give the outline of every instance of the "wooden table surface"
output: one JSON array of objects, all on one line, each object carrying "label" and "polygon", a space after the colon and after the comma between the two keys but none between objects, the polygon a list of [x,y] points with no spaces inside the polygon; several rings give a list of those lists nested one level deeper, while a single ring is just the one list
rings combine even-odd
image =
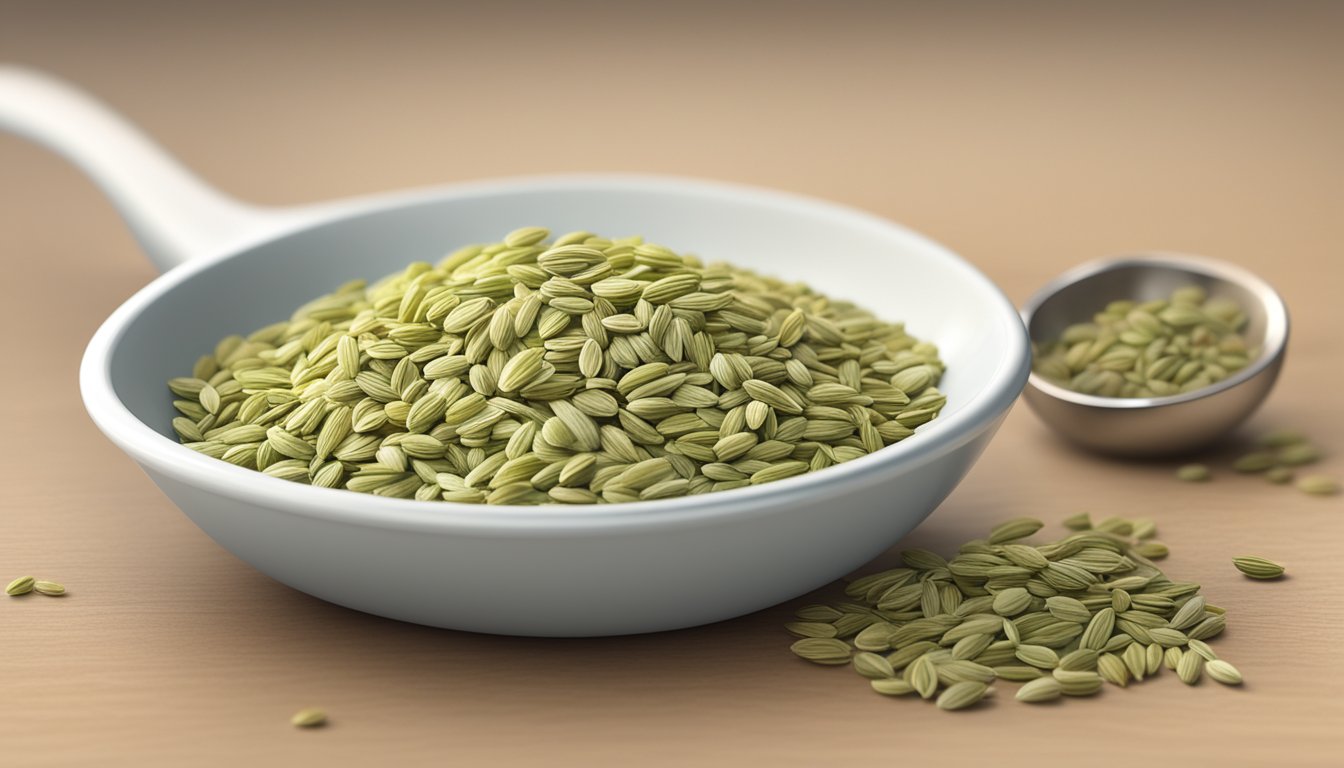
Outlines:
[{"label": "wooden table surface", "polygon": [[[1054,274],[1084,259],[1136,249],[1174,249],[1225,258],[1268,277],[1285,295],[1294,318],[1292,349],[1278,389],[1244,434],[1282,425],[1306,429],[1329,454],[1320,471],[1344,476],[1340,290],[1344,285],[1343,15],[1340,4],[1019,4],[741,4],[492,4],[489,10],[410,4],[326,4],[46,3],[0,0],[0,58],[47,68],[100,93],[220,187],[255,202],[284,204],[406,186],[523,173],[608,169],[704,176],[793,190],[854,204],[911,225],[966,255],[1018,302]],[[110,310],[155,275],[106,202],[75,170],[37,148],[0,135],[0,248],[7,276],[0,319],[11,340],[0,384],[0,571],[5,579],[28,572],[68,584],[69,597],[0,600],[0,765],[859,765],[864,764],[1023,765],[1337,765],[1344,751],[1341,663],[1344,503],[1227,474],[1204,486],[1176,483],[1169,464],[1119,464],[1070,451],[1020,405],[969,478],[904,544],[948,548],[1004,518],[1029,513],[1055,522],[1078,511],[1156,516],[1175,576],[1199,581],[1232,620],[1215,647],[1247,675],[1244,689],[1181,685],[1174,676],[1045,709],[1017,705],[1004,685],[996,703],[961,715],[875,695],[850,671],[809,666],[788,653],[787,605],[719,625],[653,636],[567,641],[479,636],[394,623],[325,604],[262,577],[205,538],[85,417],[75,380],[84,343]],[[1250,550],[1288,563],[1291,579],[1253,584],[1231,569],[1229,557]],[[331,728],[303,733],[287,725],[291,712],[311,703],[330,709]]]}]

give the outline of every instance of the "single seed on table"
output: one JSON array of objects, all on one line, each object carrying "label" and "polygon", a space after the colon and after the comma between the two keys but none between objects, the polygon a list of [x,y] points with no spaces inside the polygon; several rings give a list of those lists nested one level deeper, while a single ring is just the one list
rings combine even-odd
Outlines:
[{"label": "single seed on table", "polygon": [[1115,578],[1105,582],[1104,589],[1124,589],[1133,593],[1142,589],[1148,585],[1154,576],[1129,576],[1125,577]]},{"label": "single seed on table", "polygon": [[[1154,642],[1148,632],[1149,628],[1143,624],[1125,619],[1117,619],[1115,628],[1118,634],[1115,637],[1128,637],[1136,644],[1141,645]],[[1126,643],[1124,650],[1128,650],[1128,643]],[[1146,668],[1146,661],[1144,665]]]},{"label": "single seed on table", "polygon": [[1160,644],[1154,643],[1146,646],[1146,667],[1145,671],[1147,676],[1152,676],[1158,674],[1161,669],[1164,652],[1164,648]]},{"label": "single seed on table", "polygon": [[833,622],[838,637],[845,637],[854,635],[874,623],[876,619],[869,614],[846,613]]},{"label": "single seed on table", "polygon": [[10,596],[18,596],[30,593],[34,590],[36,580],[31,576],[24,576],[15,579],[8,584],[6,588],[6,594]]},{"label": "single seed on table", "polygon": [[1154,538],[1158,533],[1156,522],[1150,519],[1142,518],[1132,520],[1133,527],[1132,534],[1133,538],[1141,540]]},{"label": "single seed on table", "polygon": [[1143,681],[1146,676],[1147,660],[1146,647],[1136,642],[1127,646],[1121,654],[1120,657],[1133,679],[1137,682]]},{"label": "single seed on table", "polygon": [[1210,479],[1211,473],[1207,466],[1200,464],[1190,464],[1182,466],[1178,469],[1176,475],[1179,480],[1190,482],[1204,482]]},{"label": "single seed on table", "polygon": [[895,673],[891,663],[885,658],[875,653],[867,652],[859,652],[853,656],[852,664],[856,672],[866,678],[873,679],[894,678]]},{"label": "single seed on table", "polygon": [[842,615],[840,611],[830,606],[818,604],[804,606],[796,611],[795,616],[802,621],[813,622],[829,622],[834,620]]},{"label": "single seed on table", "polygon": [[1005,544],[1000,547],[1004,557],[1017,566],[1031,570],[1038,571],[1047,567],[1049,563],[1048,559],[1035,548],[1030,546],[1019,544]]},{"label": "single seed on table", "polygon": [[1295,474],[1291,468],[1283,466],[1277,466],[1270,469],[1264,473],[1265,479],[1272,484],[1281,485],[1287,484],[1293,481]]},{"label": "single seed on table", "polygon": [[1223,660],[1213,659],[1206,662],[1204,668],[1210,678],[1225,685],[1240,685],[1243,681],[1241,673],[1231,664]]},{"label": "single seed on table", "polygon": [[1104,680],[1120,687],[1126,687],[1130,676],[1128,668],[1120,657],[1112,653],[1104,653],[1097,660],[1097,672]]},{"label": "single seed on table", "polygon": [[980,634],[966,637],[956,642],[952,649],[953,658],[960,660],[972,660],[984,652],[994,641],[994,636],[989,634]]},{"label": "single seed on table", "polygon": [[1203,640],[1213,637],[1221,633],[1226,628],[1226,617],[1223,615],[1213,615],[1207,617],[1198,624],[1186,632],[1188,638]]},{"label": "single seed on table", "polygon": [[1088,671],[1095,670],[1097,666],[1099,655],[1096,650],[1079,648],[1060,657],[1057,668],[1066,671]]},{"label": "single seed on table", "polygon": [[964,599],[964,597],[959,588],[953,584],[948,584],[941,588],[939,594],[939,601],[944,613],[954,613]]},{"label": "single seed on table", "polygon": [[791,650],[799,657],[817,664],[830,665],[841,665],[849,663],[853,652],[849,644],[841,640],[833,638],[805,638],[792,643]]},{"label": "single seed on table", "polygon": [[1082,633],[1082,627],[1076,623],[1068,622],[1054,622],[1028,634],[1023,638],[1024,642],[1055,648],[1061,648],[1067,644]]},{"label": "single seed on table", "polygon": [[327,721],[327,716],[324,710],[313,707],[303,709],[295,713],[291,718],[291,724],[296,727],[301,728],[316,728],[325,725]]},{"label": "single seed on table", "polygon": [[871,686],[877,693],[889,696],[901,696],[909,694],[915,691],[914,687],[908,682],[900,678],[893,678],[889,679],[874,679],[870,681]]},{"label": "single seed on table", "polygon": [[944,643],[953,643],[968,636],[978,634],[996,634],[1002,630],[1004,621],[1002,617],[991,614],[981,614],[964,620],[960,623],[944,632],[940,640]]},{"label": "single seed on table", "polygon": [[1096,650],[1106,649],[1108,640],[1111,636],[1115,621],[1115,610],[1108,607],[1100,610],[1090,620],[1079,640],[1080,647]]},{"label": "single seed on table", "polygon": [[930,641],[917,641],[890,654],[886,657],[895,669],[903,669],[908,666],[915,660],[926,653],[937,649],[939,645]]},{"label": "single seed on table", "polygon": [[901,552],[901,559],[908,567],[918,570],[933,570],[947,567],[947,561],[940,556],[927,550],[919,549],[909,549]]},{"label": "single seed on table", "polygon": [[992,668],[997,675],[1002,665],[1015,665],[1018,661],[1015,656],[1016,644],[1008,640],[995,640],[988,645],[986,650],[977,655],[971,660],[978,664]]},{"label": "single seed on table", "polygon": [[1148,633],[1153,642],[1164,647],[1183,646],[1188,643],[1188,637],[1181,631],[1169,628],[1161,627],[1157,627],[1148,629]]},{"label": "single seed on table", "polygon": [[1206,602],[1202,596],[1197,595],[1192,597],[1176,611],[1175,615],[1169,620],[1168,624],[1172,629],[1185,630],[1201,621],[1205,612]]},{"label": "single seed on table", "polygon": [[1012,587],[999,592],[994,598],[993,607],[994,611],[1002,616],[1013,616],[1027,609],[1033,598],[1026,589],[1019,587]]},{"label": "single seed on table", "polygon": [[1191,639],[1188,644],[1189,649],[1201,655],[1207,661],[1213,661],[1218,659],[1217,655],[1208,644],[1201,640],[1195,639]]},{"label": "single seed on table", "polygon": [[1272,561],[1256,556],[1241,556],[1233,558],[1233,563],[1236,568],[1248,577],[1261,580],[1278,578],[1284,574],[1285,568],[1281,565]]},{"label": "single seed on table", "polygon": [[1059,657],[1053,649],[1037,645],[1019,645],[1016,649],[1015,654],[1017,659],[1030,666],[1042,669],[1055,669],[1059,663]]},{"label": "single seed on table", "polygon": [[1262,435],[1257,441],[1260,446],[1267,448],[1281,448],[1301,443],[1307,442],[1307,438],[1301,433],[1293,430],[1279,429]]},{"label": "single seed on table", "polygon": [[1059,698],[1063,691],[1063,687],[1059,681],[1051,677],[1043,677],[1026,683],[1017,692],[1015,698],[1025,703],[1040,703],[1054,700]]},{"label": "single seed on table", "polygon": [[785,629],[798,637],[809,638],[833,638],[836,634],[836,629],[832,624],[820,622],[792,622],[785,625]]},{"label": "single seed on table", "polygon": [[1055,679],[1059,681],[1063,694],[1067,696],[1088,696],[1099,692],[1103,683],[1102,679],[1096,672],[1055,670],[1052,674]]},{"label": "single seed on table", "polygon": [[[847,595],[857,598],[868,597],[871,602],[876,600],[889,589],[908,584],[915,574],[910,569],[898,568],[867,575],[848,583],[844,590]],[[732,470],[731,466],[719,464],[710,464],[705,468],[713,468],[715,472]],[[724,479],[730,479],[725,474]]]},{"label": "single seed on table", "polygon": [[1193,651],[1185,651],[1182,655],[1176,669],[1179,678],[1188,685],[1194,685],[1199,681],[1205,662],[1202,656]]},{"label": "single seed on table", "polygon": [[214,387],[207,383],[202,388],[199,394],[199,401],[208,413],[215,414],[220,410],[221,404],[221,398],[218,392]]},{"label": "single seed on table", "polygon": [[1093,527],[1089,513],[1081,513],[1065,519],[1062,524],[1066,528],[1077,531],[1089,530]]},{"label": "single seed on table", "polygon": [[1041,678],[1043,675],[1042,671],[1034,667],[1023,665],[1006,665],[1004,666],[995,666],[993,669],[998,679],[1013,682],[1029,682]]},{"label": "single seed on table", "polygon": [[1056,669],[1051,672],[1051,676],[1063,683],[1067,683],[1071,681],[1090,681],[1099,676],[1094,670],[1070,670]]},{"label": "single seed on table", "polygon": [[1145,541],[1134,547],[1134,552],[1141,556],[1152,560],[1166,558],[1169,554],[1169,550],[1167,546],[1161,542],[1155,541]]},{"label": "single seed on table", "polygon": [[1071,597],[1058,595],[1046,598],[1046,607],[1050,614],[1062,621],[1070,621],[1080,623],[1089,622],[1093,617],[1091,611],[1080,601]]},{"label": "single seed on table", "polygon": [[927,619],[942,613],[938,585],[932,581],[924,581],[921,585],[920,607],[922,612]]},{"label": "single seed on table", "polygon": [[1024,517],[1006,522],[995,527],[991,532],[988,540],[990,544],[1001,544],[1018,540],[1030,536],[1044,526],[1043,522],[1037,519]]},{"label": "single seed on table", "polygon": [[62,585],[55,582],[38,580],[33,583],[33,590],[38,593],[50,596],[63,596],[66,592],[66,588]]},{"label": "single seed on table", "polygon": [[891,647],[891,641],[892,629],[891,625],[884,622],[877,622],[859,631],[853,640],[855,646],[861,650],[868,651],[885,651]]},{"label": "single seed on table", "polygon": [[940,659],[935,651],[934,658],[930,660],[934,663],[936,675],[941,685],[950,685],[958,682],[969,681],[988,683],[994,679],[995,675],[992,668],[966,660],[946,659]]},{"label": "single seed on table", "polygon": [[[980,615],[992,609],[992,596],[988,595],[976,595],[978,596],[965,598],[959,606],[952,613],[957,619],[965,619],[975,615]],[[1004,624],[1011,623],[1005,619]]]},{"label": "single seed on table", "polygon": [[1111,600],[1111,608],[1118,613],[1129,610],[1132,604],[1132,598],[1128,591],[1121,589],[1116,589],[1112,591]]},{"label": "single seed on table", "polygon": [[1300,466],[1317,462],[1321,457],[1320,452],[1313,446],[1303,443],[1282,448],[1277,452],[1276,457],[1279,464],[1289,466]]},{"label": "single seed on table", "polygon": [[1303,492],[1313,495],[1327,496],[1340,494],[1341,490],[1340,482],[1330,477],[1323,475],[1309,475],[1297,480],[1297,488]]},{"label": "single seed on table", "polygon": [[1276,464],[1276,458],[1274,454],[1266,451],[1260,451],[1244,455],[1237,459],[1233,464],[1233,470],[1242,473],[1255,473],[1269,469]]},{"label": "single seed on table", "polygon": [[1160,595],[1141,593],[1131,597],[1132,610],[1117,615],[1117,618],[1137,623],[1145,627],[1164,627],[1166,623],[1159,614],[1175,609],[1175,602],[1170,598]]},{"label": "single seed on table", "polygon": [[962,681],[954,684],[946,689],[938,698],[936,704],[939,708],[948,711],[960,710],[976,704],[994,690],[984,683],[971,681]]},{"label": "single seed on table", "polygon": [[1184,652],[1178,647],[1170,647],[1164,650],[1163,665],[1167,668],[1173,670],[1177,670],[1181,658]]},{"label": "single seed on table", "polygon": [[927,699],[932,698],[936,692],[938,684],[938,678],[935,666],[927,654],[918,658],[906,668],[905,673],[906,678],[922,698]]},{"label": "single seed on table", "polygon": [[504,244],[509,247],[533,246],[544,240],[549,234],[549,230],[543,227],[529,226],[513,230],[504,237]]},{"label": "single seed on table", "polygon": [[1133,530],[1133,523],[1126,519],[1118,517],[1111,517],[1096,525],[1096,529],[1103,532],[1123,536],[1131,535]]}]

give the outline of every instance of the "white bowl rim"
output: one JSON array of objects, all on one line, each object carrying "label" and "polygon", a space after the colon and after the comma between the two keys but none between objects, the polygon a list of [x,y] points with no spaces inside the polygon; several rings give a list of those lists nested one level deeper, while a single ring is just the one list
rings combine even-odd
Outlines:
[{"label": "white bowl rim", "polygon": [[[561,534],[631,526],[675,527],[712,518],[766,514],[800,494],[893,468],[913,469],[972,440],[1010,408],[1027,382],[1030,367],[1029,338],[1017,310],[997,286],[963,258],[925,236],[876,215],[809,196],[725,182],[657,175],[595,173],[513,177],[446,185],[355,199],[332,207],[326,218],[282,234],[215,253],[167,271],[135,293],[111,314],[90,340],[80,367],[80,385],[86,408],[99,429],[134,459],[173,479],[223,496],[302,515],[370,527],[480,534]],[[343,218],[423,203],[532,191],[560,189],[594,191],[618,189],[726,198],[827,217],[838,226],[898,235],[949,260],[965,279],[998,304],[997,320],[1007,341],[986,387],[951,416],[940,416],[911,438],[824,471],[750,487],[681,498],[597,505],[507,506],[415,501],[317,487],[277,479],[202,455],[153,430],[134,415],[114,393],[110,370],[111,357],[132,319],[193,275],[233,256]]]}]

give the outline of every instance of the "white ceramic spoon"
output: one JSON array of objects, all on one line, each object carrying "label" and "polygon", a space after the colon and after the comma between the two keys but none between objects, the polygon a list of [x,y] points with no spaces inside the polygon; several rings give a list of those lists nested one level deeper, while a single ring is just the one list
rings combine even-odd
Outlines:
[{"label": "white ceramic spoon", "polygon": [[[84,401],[94,420],[206,534],[249,563],[287,585],[353,609],[429,625],[495,633],[562,636],[622,634],[684,627],[738,616],[795,597],[861,566],[917,525],[949,494],[978,457],[1027,381],[1029,353],[1023,326],[1014,308],[987,278],[945,248],[881,218],[821,201],[727,184],[669,178],[599,175],[489,181],[292,209],[264,209],[237,202],[205,186],[105,108],[60,82],[27,70],[0,67],[0,127],[50,146],[83,168],[113,200],[155,264],[167,271],[116,310],[90,342],[80,371]],[[194,360],[228,333],[244,333],[289,315],[294,307],[354,277],[376,278],[418,259],[434,259],[461,244],[493,240],[522,225],[645,236],[676,249],[801,281],[907,322],[913,334],[938,343],[949,370],[942,384],[949,403],[941,416],[907,440],[839,467],[760,486],[687,498],[603,506],[487,507],[393,499],[284,482],[195,453],[173,439],[168,378],[188,372]]]}]

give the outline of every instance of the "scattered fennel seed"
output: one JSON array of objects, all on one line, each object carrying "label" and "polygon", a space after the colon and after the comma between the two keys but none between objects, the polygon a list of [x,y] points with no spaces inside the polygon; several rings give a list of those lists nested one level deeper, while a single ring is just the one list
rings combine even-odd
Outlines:
[{"label": "scattered fennel seed", "polygon": [[[1204,674],[1230,685],[1241,676],[1230,664],[1211,665],[1218,658],[1207,641],[1226,629],[1226,612],[1206,602],[1197,583],[1172,579],[1152,561],[1167,554],[1167,546],[1154,539],[1158,525],[1148,518],[1109,518],[1093,528],[1087,515],[1078,515],[1065,522],[1078,529],[1058,541],[1031,544],[1025,540],[1043,527],[1038,519],[1020,518],[995,526],[986,538],[968,541],[951,558],[919,548],[902,551],[903,566],[859,577],[846,586],[847,603],[804,605],[788,628],[793,635],[806,635],[791,646],[795,654],[816,664],[851,666],[879,695],[916,695],[950,711],[972,706],[984,696],[993,680],[1024,683],[1014,698],[1027,703],[1098,694],[1106,683],[1126,688],[1171,669],[1192,685]],[[1236,558],[1238,568],[1266,574],[1278,566],[1258,558]]]}]

